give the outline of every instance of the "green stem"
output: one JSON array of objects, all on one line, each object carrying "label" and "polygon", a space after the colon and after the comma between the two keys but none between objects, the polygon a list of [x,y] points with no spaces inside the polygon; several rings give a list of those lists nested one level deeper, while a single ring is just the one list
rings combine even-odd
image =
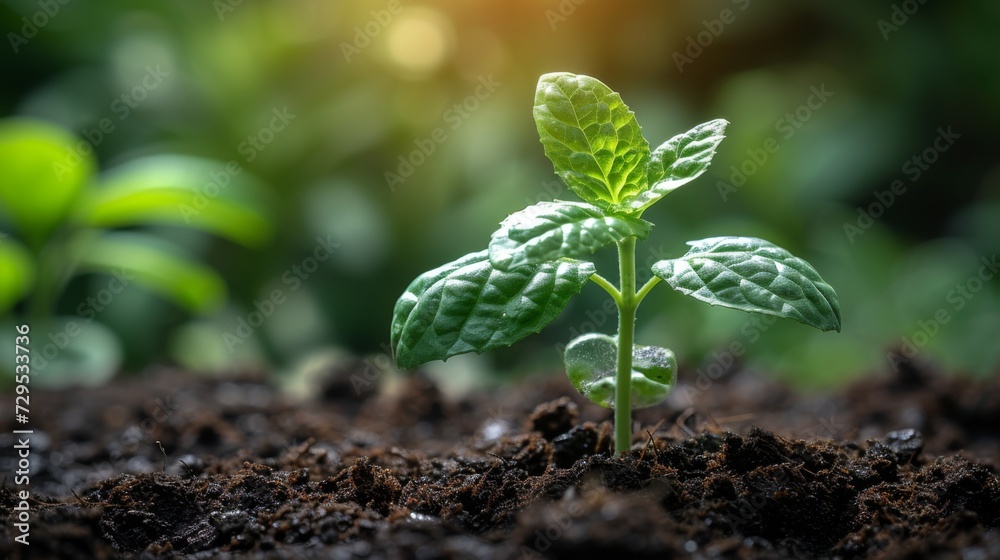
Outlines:
[{"label": "green stem", "polygon": [[606,279],[596,273],[592,274],[589,279],[600,286],[611,295],[616,304],[620,306],[621,300],[621,294],[617,288]]},{"label": "green stem", "polygon": [[636,293],[636,307],[641,302],[652,289],[654,287],[662,280],[658,277],[654,276]]},{"label": "green stem", "polygon": [[34,327],[41,328],[42,323],[51,321],[56,311],[56,302],[67,277],[67,265],[62,247],[59,240],[52,240],[36,252],[37,274],[38,279],[34,289],[27,302],[27,321]]},{"label": "green stem", "polygon": [[632,436],[631,429],[631,381],[635,315],[638,302],[635,283],[635,237],[630,237],[618,243],[620,267],[620,301],[617,302],[619,310],[618,347],[614,417],[615,429],[615,455],[622,455],[630,449]]}]

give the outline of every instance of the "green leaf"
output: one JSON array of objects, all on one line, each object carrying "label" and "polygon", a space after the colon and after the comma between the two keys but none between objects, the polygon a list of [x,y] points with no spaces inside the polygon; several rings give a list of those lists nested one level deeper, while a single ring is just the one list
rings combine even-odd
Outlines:
[{"label": "green leaf", "polygon": [[713,305],[793,319],[824,331],[841,330],[841,314],[838,299],[833,288],[826,283],[809,263],[762,239],[747,237],[717,237],[687,243],[692,247],[682,258],[659,261],[651,267],[654,273],[678,291]]},{"label": "green leaf", "polygon": [[5,234],[0,234],[0,316],[5,313],[24,296],[28,293],[34,284],[35,272],[35,265],[31,255],[28,250]]},{"label": "green leaf", "polygon": [[97,187],[86,194],[76,214],[78,222],[86,226],[107,228],[147,224],[163,224],[200,229],[248,246],[258,246],[271,235],[271,227],[261,208],[262,186],[244,170],[232,173],[232,164],[187,156],[158,155],[139,158],[109,171]]},{"label": "green leaf", "polygon": [[[104,385],[117,373],[121,371],[124,354],[121,341],[113,331],[98,320],[89,320],[78,315],[48,317],[41,323],[31,324],[31,331],[36,337],[46,333],[53,336],[53,340],[58,336],[65,337],[54,354],[48,350],[43,358],[33,360],[31,384],[39,388],[74,389],[81,387],[96,387]],[[7,360],[7,352],[14,350],[13,345],[0,349],[0,358],[6,363],[15,363],[12,355]]]},{"label": "green leaf", "polygon": [[622,209],[633,212],[641,212],[674,190],[700,176],[709,166],[717,148],[723,139],[728,122],[722,119],[717,119],[699,125],[684,133],[673,137],[653,151],[647,167],[648,180],[650,188],[622,201],[621,205]]},{"label": "green leaf", "polygon": [[65,218],[78,194],[90,179],[96,168],[90,144],[77,138],[64,129],[45,122],[26,119],[11,119],[0,122],[0,211],[4,212],[30,247],[37,251]]},{"label": "green leaf", "polygon": [[652,224],[643,220],[626,216],[609,215],[598,208],[585,203],[556,201],[539,203],[511,215],[501,223],[501,228],[493,234],[489,247],[490,260],[495,268],[509,270],[528,264],[539,264],[563,258],[587,257],[606,245],[620,241],[631,236],[646,238],[651,230]]},{"label": "green leaf", "polygon": [[620,95],[601,82],[591,77],[566,73],[551,73],[541,76],[536,90],[534,116],[542,144],[557,173],[571,190],[586,201],[606,209],[647,189],[646,166],[650,156],[648,142],[644,139],[634,115],[622,101]]},{"label": "green leaf", "polygon": [[467,255],[455,261],[425,273],[415,279],[396,303],[391,328],[391,342],[397,364],[404,368],[412,368],[432,360],[443,360],[458,354],[483,351],[512,344],[540,330],[554,320],[566,306],[570,297],[578,293],[596,269],[592,263],[565,260],[538,265],[529,265],[510,271],[495,270],[490,263],[487,250]]},{"label": "green leaf", "polygon": [[[617,338],[597,333],[590,333],[576,338],[565,349],[564,362],[568,376],[576,389],[594,403],[607,408],[614,408],[617,379]],[[676,357],[671,350],[660,347],[633,345],[633,368],[630,385],[632,409],[645,408],[663,402],[675,386],[677,368]]]},{"label": "green leaf", "polygon": [[210,311],[219,307],[224,299],[226,291],[224,280],[213,270],[186,258],[178,249],[161,239],[144,234],[130,233],[106,233],[102,235],[82,236],[73,245],[73,250],[79,260],[79,272],[100,272],[114,275],[127,290],[133,281],[171,300],[187,310],[198,313]]}]

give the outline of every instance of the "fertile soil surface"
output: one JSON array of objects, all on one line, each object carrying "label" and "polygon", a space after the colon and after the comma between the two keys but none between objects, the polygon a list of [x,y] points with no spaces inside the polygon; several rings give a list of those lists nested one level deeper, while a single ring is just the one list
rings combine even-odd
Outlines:
[{"label": "fertile soil surface", "polygon": [[[1000,379],[976,382],[911,364],[824,396],[803,396],[746,371],[678,389],[667,404],[637,412],[635,444],[626,458],[612,458],[610,412],[586,402],[559,378],[451,402],[422,375],[387,384],[391,391],[356,385],[372,368],[360,361],[329,370],[311,401],[284,396],[260,378],[204,379],[166,370],[95,389],[32,393],[31,546],[14,543],[12,476],[0,492],[0,554],[15,558],[595,558],[728,558],[1000,558],[1000,482],[996,469],[1000,455]],[[0,439],[4,474],[14,473],[12,419],[5,417]]]}]

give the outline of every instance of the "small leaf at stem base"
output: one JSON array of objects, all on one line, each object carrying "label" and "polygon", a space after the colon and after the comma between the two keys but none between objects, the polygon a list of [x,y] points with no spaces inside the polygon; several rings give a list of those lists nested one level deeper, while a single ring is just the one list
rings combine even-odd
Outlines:
[{"label": "small leaf at stem base", "polygon": [[[617,380],[617,338],[603,334],[591,333],[576,338],[565,348],[564,361],[568,376],[576,389],[590,400],[601,406],[608,408],[614,408]],[[662,347],[633,345],[633,368],[630,382],[632,410],[661,404],[670,393],[675,385],[677,366],[673,351]]]}]

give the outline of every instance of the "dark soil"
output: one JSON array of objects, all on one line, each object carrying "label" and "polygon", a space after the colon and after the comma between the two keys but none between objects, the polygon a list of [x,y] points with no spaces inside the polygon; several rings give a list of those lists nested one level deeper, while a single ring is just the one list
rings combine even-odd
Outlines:
[{"label": "dark soil", "polygon": [[[164,370],[97,389],[33,393],[31,546],[13,543],[12,519],[0,531],[0,553],[15,558],[591,558],[605,552],[637,558],[960,558],[972,560],[1000,557],[1000,481],[996,469],[1000,455],[1000,379],[975,382],[904,365],[898,373],[861,381],[833,395],[803,396],[744,371],[702,386],[681,386],[668,403],[636,413],[637,433],[630,455],[612,459],[610,412],[583,401],[562,378],[451,403],[425,377],[415,376],[394,384],[392,391],[353,390],[370,365],[359,361],[330,371],[323,387],[309,403],[285,398],[260,379],[208,380]],[[0,436],[4,473],[14,473],[12,423],[7,417]],[[0,514],[7,521],[16,503],[10,477],[0,495]]]}]

